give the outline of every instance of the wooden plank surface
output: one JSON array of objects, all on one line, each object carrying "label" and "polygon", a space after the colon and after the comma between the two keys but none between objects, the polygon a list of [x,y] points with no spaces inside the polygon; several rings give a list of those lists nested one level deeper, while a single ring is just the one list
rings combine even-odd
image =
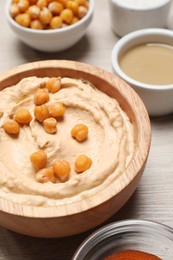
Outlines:
[{"label": "wooden plank surface", "polygon": [[[173,204],[172,200],[173,194],[173,116],[171,115],[166,117],[153,119],[151,120],[152,126],[152,141],[150,153],[147,165],[139,185],[134,195],[124,207],[114,216],[105,223],[110,223],[117,220],[132,218],[152,220],[171,226],[173,229]],[[33,50],[21,43],[8,26],[5,16],[4,8],[6,0],[0,0],[0,72],[5,71],[15,66],[28,62],[50,59],[60,59],[75,60],[92,64],[112,72],[110,55],[113,47],[118,39],[111,30],[109,16],[108,0],[95,0],[95,13],[94,18],[84,38],[76,45],[72,48],[62,53],[47,54]],[[93,230],[76,236],[60,239],[46,239],[32,238],[17,234],[0,227],[0,260],[16,260],[30,259],[34,260],[39,259],[55,259],[70,260],[75,251],[80,244]]]}]

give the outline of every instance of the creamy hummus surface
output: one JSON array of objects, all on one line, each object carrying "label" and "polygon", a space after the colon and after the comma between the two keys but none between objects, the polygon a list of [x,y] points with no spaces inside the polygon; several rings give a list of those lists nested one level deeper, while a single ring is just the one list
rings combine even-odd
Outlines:
[{"label": "creamy hummus surface", "polygon": [[[69,78],[61,78],[62,88],[54,94],[50,94],[50,100],[46,103],[50,104],[57,101],[61,102],[65,105],[66,109],[63,119],[58,121],[57,126],[57,131],[54,135],[46,132],[38,121],[34,119],[34,109],[35,105],[33,101],[34,94],[38,88],[47,82],[48,78],[29,77],[22,80],[16,85],[6,88],[0,92],[0,197],[19,203],[28,205],[47,206],[65,204],[87,198],[103,189],[115,180],[122,173],[133,156],[134,148],[134,131],[133,126],[125,112],[121,108],[116,100],[108,96],[97,89],[88,82]],[[46,151],[48,157],[47,166],[51,166],[52,162],[58,159],[66,160],[70,163],[71,169],[69,181],[63,182],[58,181],[55,183],[50,182],[44,183],[40,183],[35,180],[35,171],[30,161],[30,155],[34,152],[41,149]],[[29,110],[32,116],[32,120],[29,125],[25,125],[21,127],[19,135],[15,138],[5,132],[3,126],[5,121],[12,116],[20,108],[25,108]],[[75,158],[80,154],[84,154],[88,156],[92,159],[92,166],[84,172],[79,174],[75,172],[74,167]],[[77,142],[70,133],[75,124],[85,124],[89,128],[88,138],[83,142]]]}]

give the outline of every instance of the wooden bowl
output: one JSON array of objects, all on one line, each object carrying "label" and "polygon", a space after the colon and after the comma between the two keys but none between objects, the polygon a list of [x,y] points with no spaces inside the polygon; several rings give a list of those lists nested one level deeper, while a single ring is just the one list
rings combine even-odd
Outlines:
[{"label": "wooden bowl", "polygon": [[86,198],[80,201],[65,205],[51,206],[47,207],[23,205],[1,198],[0,199],[0,225],[16,232],[31,236],[42,237],[59,237],[68,236],[80,233],[90,229],[102,223],[118,211],[129,199],[135,190],[145,167],[150,147],[151,136],[150,121],[146,110],[141,100],[132,88],[119,78],[101,69],[94,66],[72,61],[64,61],[48,61],[34,62],[16,67],[0,75],[0,90],[17,83],[23,78],[30,76],[46,77],[61,76],[65,76],[78,79],[83,78],[89,81],[93,84],[100,90],[112,97],[117,99],[121,107],[128,115],[134,127],[135,135],[135,148],[134,155],[123,174],[120,175],[116,181],[116,185],[112,183],[98,194],[93,195],[88,199]]}]

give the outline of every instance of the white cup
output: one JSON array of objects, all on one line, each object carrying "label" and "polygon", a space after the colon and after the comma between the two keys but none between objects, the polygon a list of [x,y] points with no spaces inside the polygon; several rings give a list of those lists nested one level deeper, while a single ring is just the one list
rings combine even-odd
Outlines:
[{"label": "white cup", "polygon": [[148,28],[167,28],[168,18],[169,12],[172,0],[124,0],[126,1],[120,0],[109,0],[110,10],[111,23],[113,31],[119,36],[123,36],[130,32],[141,29]]}]

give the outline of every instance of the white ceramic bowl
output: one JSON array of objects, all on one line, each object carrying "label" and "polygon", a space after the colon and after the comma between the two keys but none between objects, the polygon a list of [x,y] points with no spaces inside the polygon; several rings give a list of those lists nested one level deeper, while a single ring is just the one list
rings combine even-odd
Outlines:
[{"label": "white ceramic bowl", "polygon": [[6,9],[6,16],[9,24],[14,33],[18,34],[17,35],[20,39],[22,41],[29,46],[37,50],[45,52],[59,52],[67,49],[71,47],[79,41],[84,35],[86,31],[92,20],[94,8],[94,0],[89,0],[90,4],[89,9],[86,15],[80,20],[76,23],[67,27],[63,28],[48,30],[36,30],[28,28],[23,27],[16,23],[14,19],[10,16],[9,10],[11,2],[11,0],[7,0]]},{"label": "white ceramic bowl", "polygon": [[150,116],[160,116],[172,113],[173,111],[173,83],[169,85],[154,85],[143,83],[133,79],[123,72],[119,64],[119,60],[120,56],[124,54],[128,50],[133,47],[137,45],[148,43],[159,43],[164,44],[173,45],[173,31],[164,29],[160,29],[156,28],[157,29],[145,29],[136,31],[128,34],[120,39],[115,45],[112,52],[112,64],[114,72],[132,86],[142,99],[147,109]]},{"label": "white ceramic bowl", "polygon": [[120,36],[123,36],[128,33],[137,30],[145,28],[163,28],[167,27],[167,23],[169,11],[170,10],[171,0],[157,0],[153,1],[149,0],[142,1],[136,0],[124,0],[126,1],[118,0],[109,0],[110,6],[110,12],[112,28],[114,32]]}]

